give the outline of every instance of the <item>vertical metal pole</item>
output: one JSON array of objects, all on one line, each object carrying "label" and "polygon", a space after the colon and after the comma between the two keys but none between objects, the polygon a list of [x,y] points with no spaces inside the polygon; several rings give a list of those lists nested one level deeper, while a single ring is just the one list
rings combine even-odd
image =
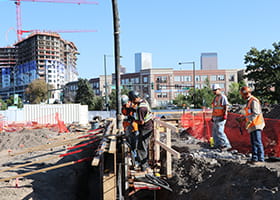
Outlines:
[{"label": "vertical metal pole", "polygon": [[107,69],[106,64],[106,55],[104,55],[104,67],[105,81],[105,97],[106,111],[109,111],[108,100],[108,89],[107,86],[108,88],[107,81],[107,74],[106,70],[107,72],[106,67]]},{"label": "vertical metal pole", "polygon": [[[119,34],[119,18],[118,11],[117,0],[112,0],[113,19],[114,25],[114,46],[115,66],[115,70],[116,90],[116,119],[117,117],[116,126],[119,131],[120,130],[122,129],[121,116],[121,103],[120,76],[120,55]],[[118,164],[118,180],[119,188],[118,186],[119,192],[119,199],[122,200],[124,199],[125,185],[125,173],[124,166],[125,162],[124,157],[125,157],[124,146],[124,142],[120,141],[119,145],[118,159],[117,159],[119,163]],[[122,138],[119,139],[122,140]]]},{"label": "vertical metal pole", "polygon": [[116,109],[117,125],[117,129],[120,129],[122,125],[121,122],[121,102],[120,95],[121,97],[120,82],[120,54],[119,35],[119,17],[118,13],[117,0],[112,0],[113,15],[114,27],[114,45],[115,67],[115,71],[116,89]]}]

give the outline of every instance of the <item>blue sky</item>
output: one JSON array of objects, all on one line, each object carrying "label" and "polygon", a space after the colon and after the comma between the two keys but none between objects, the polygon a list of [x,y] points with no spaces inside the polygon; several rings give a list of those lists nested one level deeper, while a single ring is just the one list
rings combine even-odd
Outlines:
[{"label": "blue sky", "polygon": [[[120,20],[120,36],[121,64],[127,68],[127,72],[134,72],[134,54],[138,52],[152,52],[153,68],[191,69],[193,66],[177,66],[179,61],[195,61],[197,70],[200,66],[200,55],[204,52],[218,52],[218,69],[232,69],[244,67],[244,55],[253,47],[259,49],[272,49],[272,43],[280,41],[280,18],[279,10],[280,0],[168,0],[118,0],[118,4]],[[45,30],[97,30],[97,32],[67,33],[60,33],[61,38],[74,42],[80,53],[77,64],[79,75],[83,78],[93,78],[104,74],[103,54],[113,55],[114,51],[112,12],[111,0],[96,0],[98,5],[82,5],[59,3],[21,2],[22,28],[26,30],[34,29]],[[11,0],[0,0],[0,47],[12,45],[17,40],[16,33],[11,27],[16,28],[16,6]],[[114,72],[113,57],[107,57],[107,74]]]}]

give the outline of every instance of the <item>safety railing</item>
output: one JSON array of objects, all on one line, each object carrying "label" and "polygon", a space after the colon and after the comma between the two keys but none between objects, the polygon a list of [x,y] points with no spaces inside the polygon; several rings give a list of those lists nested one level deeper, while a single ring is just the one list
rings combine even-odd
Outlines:
[{"label": "safety railing", "polygon": [[[161,159],[160,156],[160,148],[164,149],[166,152],[166,175],[168,178],[172,177],[172,155],[178,159],[180,158],[180,153],[175,150],[171,147],[171,136],[172,132],[178,132],[178,128],[174,125],[170,125],[172,124],[165,122],[158,119],[155,119],[154,122],[154,127],[155,125],[154,132],[154,162],[158,163],[159,165]],[[165,134],[166,136],[165,142],[161,141],[160,136],[161,134]],[[162,128],[163,126],[163,130]]]}]

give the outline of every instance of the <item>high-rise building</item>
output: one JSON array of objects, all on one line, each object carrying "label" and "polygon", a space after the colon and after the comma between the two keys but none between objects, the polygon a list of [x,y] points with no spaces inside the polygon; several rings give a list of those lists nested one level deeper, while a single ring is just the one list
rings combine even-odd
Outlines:
[{"label": "high-rise building", "polygon": [[13,79],[12,69],[16,64],[16,48],[14,47],[1,47],[0,50],[0,88],[4,88],[12,86],[10,80]]},{"label": "high-rise building", "polygon": [[140,52],[142,53],[136,53],[135,56],[135,72],[139,72],[144,69],[151,69],[152,67],[152,54],[150,53]]},{"label": "high-rise building", "polygon": [[[10,66],[10,73],[15,77],[10,79],[11,85],[2,85],[0,88],[1,95],[3,95],[1,91],[12,90],[23,98],[25,89],[29,83],[36,79],[40,79],[45,80],[47,84],[52,85],[53,92],[49,100],[60,99],[60,90],[67,82],[76,81],[78,78],[78,73],[76,67],[77,53],[78,55],[77,49],[73,42],[62,39],[58,33],[42,32],[37,32],[30,35],[25,39],[15,44],[16,54],[15,58],[16,62],[15,66]],[[11,86],[12,84],[14,88],[6,88]],[[2,55],[0,51],[0,57]],[[5,95],[9,97],[9,94]]]},{"label": "high-rise building", "polygon": [[201,70],[217,70],[218,68],[218,66],[217,53],[201,53]]}]

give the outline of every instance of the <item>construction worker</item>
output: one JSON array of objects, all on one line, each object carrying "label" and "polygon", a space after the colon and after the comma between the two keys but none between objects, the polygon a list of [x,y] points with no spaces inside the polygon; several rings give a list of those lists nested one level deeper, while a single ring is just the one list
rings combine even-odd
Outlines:
[{"label": "construction worker", "polygon": [[124,116],[123,123],[123,127],[127,137],[131,152],[132,156],[131,155],[133,165],[137,164],[136,160],[135,160],[137,156],[137,150],[136,152],[137,146],[139,132],[138,129],[138,125],[135,121],[135,117],[134,114],[136,110],[133,106],[132,102],[130,101],[128,96],[126,95],[122,95],[121,97],[122,109],[122,113]]},{"label": "construction worker", "polygon": [[213,85],[212,86],[212,90],[215,95],[212,104],[213,109],[211,122],[212,121],[213,122],[212,131],[212,136],[214,140],[214,148],[217,148],[223,150],[227,150],[231,149],[231,145],[224,131],[225,123],[226,125],[227,115],[227,110],[228,100],[226,96],[222,94],[221,88],[220,88],[219,84],[215,84]]},{"label": "construction worker", "polygon": [[257,165],[262,165],[264,161],[264,149],[262,141],[262,131],[265,126],[264,118],[263,118],[261,105],[258,99],[251,94],[251,88],[247,87],[248,86],[244,86],[240,89],[240,93],[243,99],[246,100],[245,115],[244,117],[239,118],[239,121],[245,121],[246,123],[245,127],[250,134],[250,139],[252,147],[252,157],[249,163]]},{"label": "construction worker", "polygon": [[136,121],[138,124],[139,134],[137,150],[138,159],[140,164],[141,170],[142,171],[152,172],[148,162],[149,158],[149,146],[150,138],[153,133],[153,115],[151,111],[151,109],[148,102],[140,97],[139,93],[134,91],[130,91],[128,94],[130,100],[136,105],[137,105],[136,114]]}]

